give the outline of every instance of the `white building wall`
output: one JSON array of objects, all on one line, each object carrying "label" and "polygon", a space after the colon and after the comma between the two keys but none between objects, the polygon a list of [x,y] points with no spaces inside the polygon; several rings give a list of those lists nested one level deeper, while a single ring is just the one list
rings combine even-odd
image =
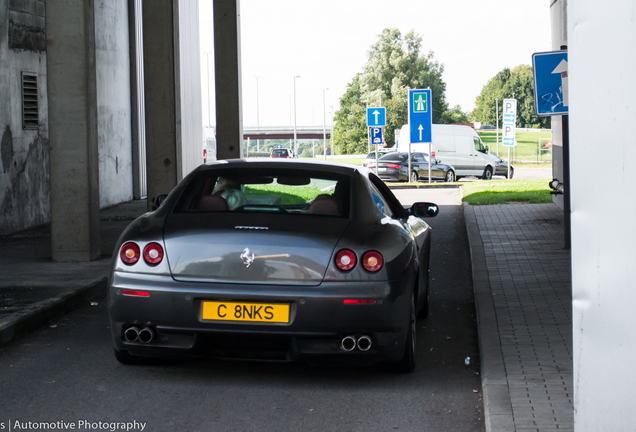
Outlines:
[{"label": "white building wall", "polygon": [[[22,2],[11,2],[7,0],[0,0],[0,235],[21,230],[48,222],[50,217],[49,150],[46,60],[44,32],[45,22],[45,3],[39,0],[26,0]],[[36,73],[38,88],[38,129],[23,129],[22,118],[22,71]]]},{"label": "white building wall", "polygon": [[[636,339],[635,335],[636,323],[636,231],[633,227],[636,216],[636,202],[633,183],[636,176],[636,140],[633,130],[636,119],[636,9],[633,0],[618,0],[608,3],[591,0],[568,1],[569,75],[572,205],[573,333],[575,430],[579,432],[632,431],[636,429]],[[600,159],[604,162],[606,177],[590,176],[590,167],[598,167]]]},{"label": "white building wall", "polygon": [[95,17],[97,81],[98,122],[99,168],[100,207],[105,207],[132,199],[132,141],[131,118],[129,37],[128,0],[97,0],[95,4]]}]

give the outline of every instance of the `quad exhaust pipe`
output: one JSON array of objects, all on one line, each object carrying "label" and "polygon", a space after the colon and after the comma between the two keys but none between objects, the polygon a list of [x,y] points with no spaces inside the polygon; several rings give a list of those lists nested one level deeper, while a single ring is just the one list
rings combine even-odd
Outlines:
[{"label": "quad exhaust pipe", "polygon": [[132,343],[139,342],[145,344],[152,343],[156,337],[156,333],[152,327],[144,327],[142,330],[135,326],[131,326],[124,331],[124,338],[127,342]]},{"label": "quad exhaust pipe", "polygon": [[361,351],[365,352],[369,350],[372,346],[372,340],[370,336],[364,335],[358,338],[354,336],[350,335],[344,337],[341,342],[340,346],[343,351],[348,352],[353,351],[357,347]]}]

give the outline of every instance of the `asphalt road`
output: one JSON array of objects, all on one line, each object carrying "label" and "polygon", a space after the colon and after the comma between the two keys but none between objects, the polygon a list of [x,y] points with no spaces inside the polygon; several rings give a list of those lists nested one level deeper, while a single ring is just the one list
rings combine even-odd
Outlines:
[{"label": "asphalt road", "polygon": [[[484,431],[476,328],[466,233],[458,192],[451,189],[439,191],[398,191],[403,201],[435,201],[441,205],[440,216],[429,221],[433,229],[431,316],[418,322],[418,365],[415,372],[407,375],[391,373],[372,367],[344,367],[238,361],[202,360],[141,366],[125,366],[118,363],[112,353],[105,298],[97,299],[97,305],[87,305],[59,320],[56,324],[19,339],[0,350],[0,430],[15,430],[15,422],[75,422],[76,430],[117,430],[108,425],[100,429],[98,422],[145,422],[145,431],[449,431]],[[93,423],[91,428],[78,428],[80,420]]]}]

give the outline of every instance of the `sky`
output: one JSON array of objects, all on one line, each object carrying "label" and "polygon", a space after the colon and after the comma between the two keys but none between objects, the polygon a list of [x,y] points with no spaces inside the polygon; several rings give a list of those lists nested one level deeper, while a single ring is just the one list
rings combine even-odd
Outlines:
[{"label": "sky", "polygon": [[[421,52],[433,52],[435,61],[444,65],[443,79],[446,84],[446,98],[450,108],[459,104],[464,112],[472,111],[482,87],[499,71],[522,64],[531,65],[532,53],[552,50],[549,0],[314,0],[240,0],[243,123],[245,128],[260,126],[289,126],[293,124],[294,80],[295,86],[297,126],[331,126],[331,112],[339,110],[339,100],[356,74],[362,71],[368,59],[368,52],[384,28],[397,28],[404,34],[414,29],[422,38]],[[204,125],[215,124],[214,99],[213,31],[212,0],[200,0],[200,38]],[[210,111],[208,111],[208,75],[205,52],[209,53]]]}]

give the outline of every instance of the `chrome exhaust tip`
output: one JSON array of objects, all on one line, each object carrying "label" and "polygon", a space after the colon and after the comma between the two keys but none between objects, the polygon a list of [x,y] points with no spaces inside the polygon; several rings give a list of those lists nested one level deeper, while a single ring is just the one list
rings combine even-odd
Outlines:
[{"label": "chrome exhaust tip", "polygon": [[342,339],[341,344],[341,349],[344,351],[349,352],[355,349],[356,345],[356,339],[352,336],[347,336]]},{"label": "chrome exhaust tip", "polygon": [[140,331],[139,332],[138,336],[139,342],[146,344],[149,343],[153,342],[155,339],[155,331],[150,327],[146,327]]},{"label": "chrome exhaust tip", "polygon": [[357,345],[360,350],[361,351],[365,352],[369,350],[371,348],[372,344],[372,340],[369,336],[365,335],[360,337],[357,341]]},{"label": "chrome exhaust tip", "polygon": [[139,330],[137,327],[131,326],[133,327],[130,327],[124,331],[124,339],[128,342],[132,343],[137,341],[139,337]]}]

